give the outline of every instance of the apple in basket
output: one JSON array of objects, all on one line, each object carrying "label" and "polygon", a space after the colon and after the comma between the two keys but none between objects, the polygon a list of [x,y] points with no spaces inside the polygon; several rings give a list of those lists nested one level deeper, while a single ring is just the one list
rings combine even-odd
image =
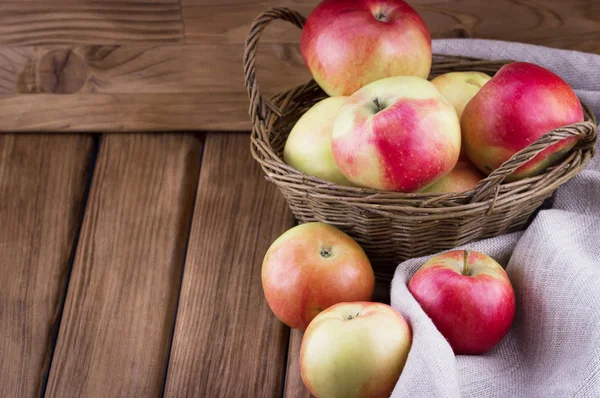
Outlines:
[{"label": "apple in basket", "polygon": [[451,172],[439,180],[422,191],[424,193],[441,193],[464,192],[476,186],[484,177],[478,169],[474,167],[470,161],[465,160],[463,161],[459,161]]},{"label": "apple in basket", "polygon": [[472,251],[454,250],[437,255],[425,263],[412,277],[408,286],[409,290],[425,312],[431,319],[441,334],[445,337],[456,354],[482,354],[493,348],[507,333],[513,321],[516,306],[514,292],[507,274],[497,262],[485,254]]},{"label": "apple in basket", "polygon": [[283,156],[285,163],[308,175],[315,176],[324,180],[343,185],[352,185],[343,175],[334,161],[331,149],[331,136],[333,123],[336,113],[347,97],[329,97],[312,106],[297,122],[292,129],[285,144]]},{"label": "apple in basket", "polygon": [[[475,94],[477,94],[483,85],[489,81],[491,77],[485,73],[472,71],[470,72],[451,72],[438,76],[431,81],[438,89],[446,99],[454,108],[460,120],[465,107]],[[464,147],[461,148],[460,160],[469,160],[464,152]]]},{"label": "apple in basket", "polygon": [[280,320],[292,328],[304,330],[317,314],[335,304],[342,302],[371,300],[373,294],[375,282],[373,270],[366,255],[360,246],[350,237],[339,229],[324,223],[315,222],[300,225],[288,230],[275,241],[268,250],[262,265],[262,284],[266,299],[271,309]]},{"label": "apple in basket", "polygon": [[307,19],[301,35],[301,51],[305,62],[317,82],[329,96],[349,95],[368,83],[388,77],[409,75],[426,78],[430,72],[432,61],[431,39],[429,31],[421,18],[408,4],[401,0],[325,0],[317,6]]},{"label": "apple in basket", "polygon": [[[465,107],[461,121],[465,150],[472,162],[482,171],[488,174],[510,158],[514,154],[534,142],[546,133],[554,129],[585,120],[582,107],[572,88],[558,76],[540,66],[522,62],[515,62],[502,67],[492,79],[484,85],[481,89]],[[509,176],[506,181],[512,181],[537,174],[562,157],[576,144],[577,138],[573,137],[557,143],[544,150]]]},{"label": "apple in basket", "polygon": [[421,78],[409,76],[399,76],[384,79],[371,83],[351,95],[338,111],[334,121],[331,146],[334,158],[342,173],[355,185],[379,189],[404,192],[413,192],[426,187],[450,172],[456,164],[459,156],[461,141],[460,125],[456,112],[431,82]]},{"label": "apple in basket", "polygon": [[404,318],[390,306],[379,303],[356,302],[338,304],[319,314],[310,324],[303,337],[300,355],[301,376],[308,390],[318,398],[338,397],[351,398],[355,397],[388,398],[399,378],[404,367],[412,342],[411,330]]}]

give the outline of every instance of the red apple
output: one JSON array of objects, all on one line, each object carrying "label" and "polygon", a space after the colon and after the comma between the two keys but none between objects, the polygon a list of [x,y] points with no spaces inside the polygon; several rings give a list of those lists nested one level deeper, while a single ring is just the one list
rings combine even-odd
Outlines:
[{"label": "red apple", "polygon": [[307,388],[314,396],[322,398],[332,397],[355,398],[388,398],[399,378],[404,367],[412,342],[411,330],[404,318],[390,306],[379,303],[356,302],[338,304],[320,313],[310,324],[303,337],[300,355],[300,364],[302,378]]},{"label": "red apple", "polygon": [[329,96],[349,95],[369,83],[386,77],[411,75],[426,78],[430,72],[432,60],[431,39],[429,31],[420,16],[407,4],[401,0],[325,0],[316,7],[307,20],[301,35],[301,51],[305,62],[317,82]]},{"label": "red apple", "polygon": [[271,309],[280,320],[292,328],[304,330],[316,315],[331,306],[341,302],[371,300],[373,293],[375,280],[373,271],[367,256],[359,245],[350,237],[340,230],[327,224],[316,222],[299,225],[287,231],[273,243],[266,254],[262,266],[262,284],[266,299]]},{"label": "red apple", "polygon": [[469,190],[478,184],[480,180],[485,177],[473,166],[471,162],[467,160],[468,161],[459,161],[451,172],[439,180],[422,191],[425,193],[440,193],[463,192]]},{"label": "red apple", "polygon": [[331,144],[334,160],[347,179],[358,186],[405,192],[417,191],[431,184],[452,170],[456,164],[460,152],[461,138],[460,126],[456,111],[430,81],[416,77],[403,76],[384,79],[369,84],[351,95],[339,109],[334,121]]},{"label": "red apple", "polygon": [[[472,162],[482,171],[488,174],[510,158],[514,154],[535,141],[547,132],[557,128],[585,120],[582,107],[576,95],[569,85],[558,76],[542,67],[530,63],[516,62],[503,66],[492,79],[482,87],[465,108],[461,121],[465,150]],[[577,138],[573,137],[562,141],[549,147],[514,172],[506,181],[511,181],[538,174],[561,157],[575,145]]]},{"label": "red apple", "polygon": [[486,255],[472,251],[455,250],[437,255],[425,263],[412,277],[408,286],[409,290],[435,325],[442,335],[446,338],[456,354],[482,354],[493,348],[507,333],[513,321],[516,306],[514,292],[509,279],[502,267],[495,261]]}]

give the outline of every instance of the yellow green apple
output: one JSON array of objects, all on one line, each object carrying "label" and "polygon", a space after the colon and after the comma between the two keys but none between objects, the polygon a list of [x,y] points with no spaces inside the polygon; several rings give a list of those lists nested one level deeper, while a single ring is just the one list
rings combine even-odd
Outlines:
[{"label": "yellow green apple", "polygon": [[402,315],[389,306],[382,303],[354,302],[337,304],[319,314],[310,324],[303,337],[300,355],[301,376],[308,390],[317,398],[388,398],[402,373],[412,342],[411,329]]},{"label": "yellow green apple", "polygon": [[352,185],[342,174],[334,160],[331,149],[331,138],[333,123],[336,113],[347,97],[329,97],[312,106],[297,122],[292,129],[289,135],[284,148],[284,162],[305,174],[317,177],[323,180],[343,185]]}]

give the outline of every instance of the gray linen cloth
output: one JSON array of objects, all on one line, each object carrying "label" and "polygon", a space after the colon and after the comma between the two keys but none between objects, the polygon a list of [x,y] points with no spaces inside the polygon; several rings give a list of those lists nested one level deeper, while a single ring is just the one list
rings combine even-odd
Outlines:
[{"label": "gray linen cloth", "polygon": [[[455,356],[448,344],[408,291],[407,284],[413,274],[429,257],[408,260],[397,267],[391,289],[391,304],[408,319],[413,331],[413,344],[404,370],[391,397],[600,397],[600,158],[598,154],[583,172],[557,190],[552,208],[540,211],[527,230],[465,245],[461,247],[486,253],[505,266],[516,293],[517,313],[512,328],[504,339],[488,354],[480,356]],[[448,39],[434,41],[434,53],[462,55],[492,59],[513,59],[537,63],[553,71],[565,79],[594,111],[600,117],[600,56],[523,44],[483,40]]]}]

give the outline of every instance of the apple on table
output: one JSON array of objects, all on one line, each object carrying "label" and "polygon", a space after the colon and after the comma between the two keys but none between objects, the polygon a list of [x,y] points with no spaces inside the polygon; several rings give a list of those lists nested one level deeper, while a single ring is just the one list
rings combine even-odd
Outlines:
[{"label": "apple on table", "polygon": [[347,398],[388,398],[399,378],[406,362],[412,342],[411,330],[405,319],[391,307],[382,303],[360,302],[337,304],[319,314],[310,324],[303,337],[300,355],[300,364],[302,379],[309,391],[318,398],[342,397]]},{"label": "apple on table", "polygon": [[299,225],[285,232],[271,245],[266,254],[262,266],[262,284],[267,302],[275,315],[288,326],[304,331],[315,316],[332,305],[342,302],[371,300],[374,292],[375,282],[374,272],[366,255],[360,246],[349,236],[334,226],[319,222],[313,222]]},{"label": "apple on table", "polygon": [[492,258],[479,252],[464,250],[454,250],[437,255],[425,263],[413,276],[409,282],[408,289],[440,332],[445,337],[456,354],[482,354],[492,349],[507,333],[513,321],[516,308],[515,295],[510,281],[504,269]]}]

